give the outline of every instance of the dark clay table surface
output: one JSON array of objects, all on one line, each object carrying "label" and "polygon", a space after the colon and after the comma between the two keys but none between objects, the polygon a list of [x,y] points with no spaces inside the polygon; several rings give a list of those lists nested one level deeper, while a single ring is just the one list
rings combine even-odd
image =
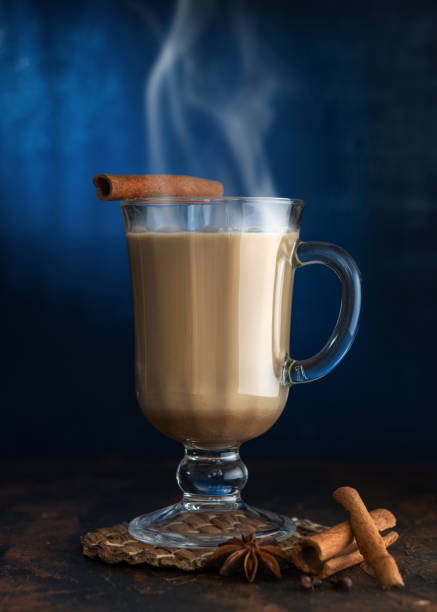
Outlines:
[{"label": "dark clay table surface", "polygon": [[0,610],[25,612],[29,610],[80,611],[140,610],[190,612],[198,610],[240,612],[324,611],[437,610],[437,466],[428,464],[407,465],[351,464],[247,461],[250,477],[244,495],[248,502],[295,516],[306,517],[323,524],[332,525],[346,518],[344,511],[330,497],[336,487],[346,484],[358,488],[369,508],[385,507],[393,511],[398,519],[399,541],[391,548],[406,581],[406,589],[383,593],[372,578],[357,567],[347,571],[354,583],[352,592],[335,591],[327,581],[314,593],[300,591],[297,572],[286,572],[282,581],[264,579],[251,585],[239,577],[221,578],[215,572],[187,573],[144,566],[108,566],[98,560],[85,558],[81,552],[80,535],[95,528],[112,525],[173,502],[179,497],[174,480],[176,462],[151,463],[144,460],[112,459],[81,461],[4,461],[0,463],[1,484],[0,549],[1,555]]}]

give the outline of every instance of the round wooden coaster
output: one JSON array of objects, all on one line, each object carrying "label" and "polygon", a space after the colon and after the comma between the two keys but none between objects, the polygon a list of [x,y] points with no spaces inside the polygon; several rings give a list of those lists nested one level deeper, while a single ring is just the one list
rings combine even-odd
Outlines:
[{"label": "round wooden coaster", "polygon": [[[90,532],[81,537],[81,541],[84,555],[92,558],[97,557],[108,564],[115,564],[123,561],[133,565],[145,563],[158,567],[174,567],[187,571],[192,571],[204,568],[214,549],[202,549],[164,548],[144,543],[134,539],[129,535],[126,522],[109,527]],[[186,533],[228,533],[235,532],[236,526],[246,533],[262,525],[242,523],[243,514],[236,513],[226,513],[226,519],[221,515],[212,513],[190,516],[189,521],[182,524],[173,526],[175,531]],[[288,555],[298,540],[306,535],[323,531],[328,528],[306,519],[293,518],[297,527],[295,534],[290,538],[283,541],[279,544],[283,551]]]}]

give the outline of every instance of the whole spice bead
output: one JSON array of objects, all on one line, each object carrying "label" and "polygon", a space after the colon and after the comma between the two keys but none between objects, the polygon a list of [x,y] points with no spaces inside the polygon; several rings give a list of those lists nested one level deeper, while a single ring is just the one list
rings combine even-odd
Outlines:
[{"label": "whole spice bead", "polygon": [[331,582],[336,589],[341,590],[349,591],[352,589],[353,583],[352,579],[348,576],[346,576],[337,578],[331,580]]},{"label": "whole spice bead", "polygon": [[300,584],[302,589],[305,590],[313,590],[317,587],[321,585],[322,581],[321,580],[311,576],[306,575],[302,574],[300,578]]},{"label": "whole spice bead", "polygon": [[300,580],[300,585],[302,589],[307,590],[308,590],[313,588],[313,585],[311,576],[305,575],[301,575]]}]

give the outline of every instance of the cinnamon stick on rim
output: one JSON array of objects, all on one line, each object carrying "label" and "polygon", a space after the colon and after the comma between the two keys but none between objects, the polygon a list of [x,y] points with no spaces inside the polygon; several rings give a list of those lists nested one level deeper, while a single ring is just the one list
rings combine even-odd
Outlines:
[{"label": "cinnamon stick on rim", "polygon": [[339,487],[333,494],[333,498],[343,506],[350,514],[350,524],[360,552],[364,558],[373,569],[376,577],[379,583],[383,589],[389,589],[394,586],[404,586],[404,582],[401,576],[395,560],[387,551],[384,541],[361,498],[358,491],[350,487]]},{"label": "cinnamon stick on rim", "polygon": [[[357,547],[349,520],[345,521],[321,533],[306,537],[299,541],[291,551],[291,555],[294,563],[301,571],[315,575],[319,578],[323,579],[341,570],[361,562],[363,558]],[[396,525],[396,519],[392,513],[385,509],[375,509],[369,513],[379,531],[383,531]],[[383,537],[387,540],[386,546],[394,542],[398,536],[394,531]]]},{"label": "cinnamon stick on rim", "polygon": [[218,181],[188,176],[164,174],[112,174],[102,173],[94,176],[93,181],[97,191],[97,196],[104,201],[108,201],[146,197],[182,197],[193,198],[197,197],[218,198],[223,197],[223,185]]}]

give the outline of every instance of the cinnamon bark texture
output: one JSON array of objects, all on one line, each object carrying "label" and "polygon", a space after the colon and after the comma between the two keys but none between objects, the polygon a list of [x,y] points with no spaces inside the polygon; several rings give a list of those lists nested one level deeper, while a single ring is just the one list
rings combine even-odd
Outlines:
[{"label": "cinnamon bark texture", "polygon": [[181,197],[194,198],[198,197],[213,198],[223,197],[223,185],[218,181],[188,176],[160,174],[110,174],[102,173],[96,175],[93,180],[99,198],[104,201],[131,199],[145,197]]},{"label": "cinnamon bark texture", "polygon": [[[347,554],[343,554],[326,561],[323,565],[322,571],[316,576],[321,579],[331,576],[345,569],[349,568],[362,562],[365,559],[357,547],[354,551]],[[386,549],[397,540],[399,536],[397,532],[392,531],[382,536]]]},{"label": "cinnamon bark texture", "polygon": [[[361,562],[363,558],[358,549],[349,521],[345,521],[329,529],[322,533],[306,537],[297,543],[291,554],[294,564],[305,573],[310,573],[320,578],[324,578],[336,572]],[[370,514],[379,532],[396,525],[396,519],[392,513],[385,509],[375,509]],[[390,545],[397,539],[397,533],[394,537],[388,533]]]},{"label": "cinnamon bark texture", "polygon": [[[344,556],[357,550],[357,545],[349,521],[345,521],[321,533],[306,537],[297,544],[293,551],[293,560],[296,566],[304,572],[316,574],[322,572],[323,564],[330,559],[340,555]],[[370,514],[378,530],[382,531],[396,525],[396,519],[390,511],[383,508],[379,508],[376,510],[372,510]]]},{"label": "cinnamon bark texture", "polygon": [[350,524],[360,552],[364,558],[374,570],[376,578],[383,589],[389,589],[394,586],[404,586],[404,582],[401,576],[395,560],[387,551],[385,543],[361,498],[358,491],[350,487],[339,487],[333,494],[334,499],[344,507],[350,514]]}]

